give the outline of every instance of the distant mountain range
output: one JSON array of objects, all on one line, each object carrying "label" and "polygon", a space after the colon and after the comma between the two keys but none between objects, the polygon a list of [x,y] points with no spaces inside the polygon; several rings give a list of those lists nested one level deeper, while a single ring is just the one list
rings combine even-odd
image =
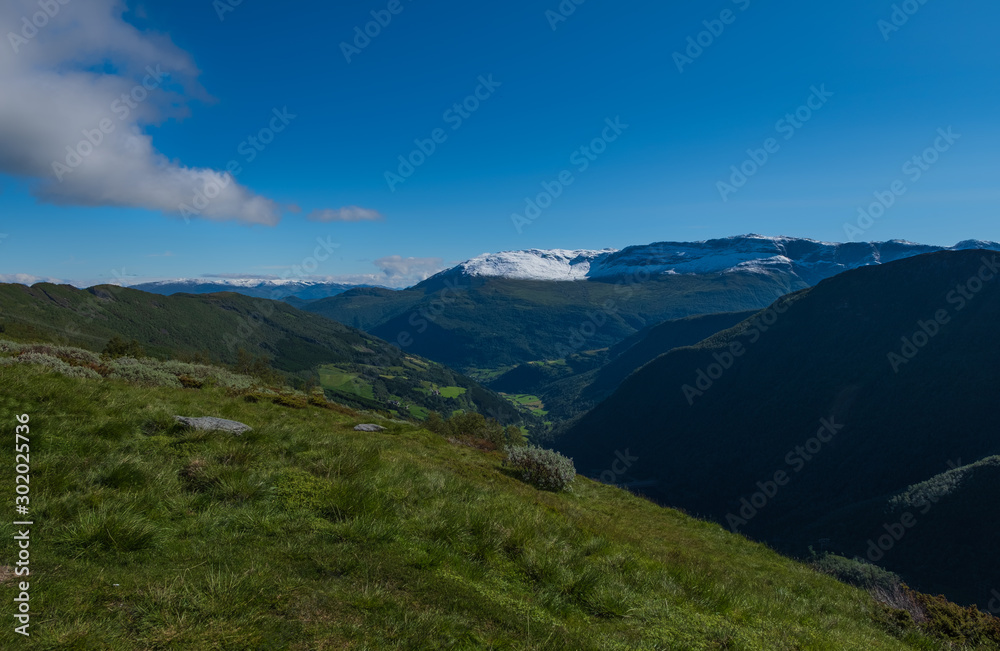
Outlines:
[{"label": "distant mountain range", "polygon": [[340,284],[318,281],[298,280],[244,279],[185,279],[160,281],[133,285],[133,289],[161,295],[170,295],[178,293],[194,294],[198,295],[222,292],[233,292],[252,297],[282,300],[292,297],[305,301],[322,299],[337,295],[361,285]]},{"label": "distant mountain range", "polygon": [[945,251],[850,271],[783,298],[764,311],[693,346],[675,348],[634,372],[601,404],[556,433],[555,447],[575,460],[580,471],[613,483],[636,486],[656,501],[713,519],[785,551],[806,556],[809,546],[879,562],[921,590],[943,593],[958,602],[986,604],[1000,579],[1000,529],[993,514],[1000,496],[997,426],[1000,302],[1000,254],[971,251]]},{"label": "distant mountain range", "polygon": [[407,290],[359,288],[301,306],[305,309],[372,333],[427,358],[467,371],[507,367],[531,361],[561,359],[578,352],[608,348],[643,329],[664,321],[698,315],[762,309],[782,296],[848,270],[880,264],[935,251],[965,249],[1000,249],[1000,243],[968,241],[949,248],[902,242],[832,244],[805,239],[748,235],[693,243],[668,242],[630,247],[621,251],[523,251],[483,255],[438,274]]},{"label": "distant mountain range", "polygon": [[943,250],[1000,249],[1000,243],[974,240],[964,241],[952,247],[929,246],[900,240],[884,242],[831,243],[801,238],[749,235],[695,242],[665,242],[629,247],[623,250],[525,250],[481,255],[440,274],[444,277],[458,275],[473,277],[560,281],[612,278],[634,275],[655,277],[664,275],[778,271],[795,275],[812,284],[822,279],[850,269],[889,262],[921,254]]},{"label": "distant mountain range", "polygon": [[[900,240],[883,242],[831,243],[802,238],[749,235],[694,242],[663,242],[629,247],[623,250],[545,250],[535,249],[483,254],[442,272],[425,282],[434,284],[455,276],[517,280],[566,281],[609,279],[631,276],[641,280],[670,275],[777,271],[796,276],[810,284],[847,270],[942,250],[1000,249],[1000,243],[976,240],[963,241],[952,247],[924,245]],[[280,300],[291,296],[306,301],[328,298],[355,288],[373,286],[298,279],[236,278],[202,278],[167,280],[132,285],[134,289],[162,295],[177,293],[203,294],[230,291],[250,296]]]}]

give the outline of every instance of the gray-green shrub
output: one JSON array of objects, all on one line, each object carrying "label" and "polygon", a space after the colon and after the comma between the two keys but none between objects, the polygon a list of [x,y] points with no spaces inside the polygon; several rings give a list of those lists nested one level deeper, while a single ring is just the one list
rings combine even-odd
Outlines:
[{"label": "gray-green shrub", "polygon": [[524,481],[543,490],[559,491],[567,489],[576,476],[575,468],[572,460],[552,450],[542,448],[535,446],[513,446],[508,449],[505,465],[515,470]]}]

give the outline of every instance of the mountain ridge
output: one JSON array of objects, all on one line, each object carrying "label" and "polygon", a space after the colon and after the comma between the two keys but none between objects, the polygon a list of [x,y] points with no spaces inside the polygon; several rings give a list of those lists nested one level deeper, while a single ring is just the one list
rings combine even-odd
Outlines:
[{"label": "mountain ridge", "polygon": [[862,266],[879,264],[919,254],[945,250],[987,249],[1000,251],[1000,243],[968,239],[950,247],[920,244],[898,239],[881,242],[858,242],[836,243],[784,236],[768,236],[751,234],[691,242],[664,241],[643,245],[633,245],[621,250],[532,249],[481,254],[427,280],[455,275],[522,280],[574,281],[639,275],[653,277],[662,275],[747,272],[759,272],[769,269],[788,270],[813,285],[817,276],[824,277]]},{"label": "mountain ridge", "polygon": [[[674,349],[630,375],[609,398],[555,434],[556,449],[574,458],[583,473],[599,477],[616,458],[616,450],[638,458],[618,481],[644,481],[644,493],[653,499],[716,520],[789,553],[804,555],[811,544],[848,556],[867,554],[870,540],[878,540],[885,554],[884,567],[902,575],[909,585],[965,603],[982,603],[990,591],[979,584],[1000,582],[1000,565],[984,556],[1000,537],[992,523],[964,516],[960,536],[934,536],[935,531],[956,531],[957,514],[976,510],[961,500],[992,505],[996,493],[959,493],[948,508],[935,508],[903,542],[881,538],[898,522],[878,508],[887,498],[941,475],[949,466],[974,463],[1000,453],[1000,443],[995,434],[995,369],[998,357],[994,325],[1000,312],[1000,255],[990,251],[970,250],[937,253],[853,270],[781,299],[760,314],[693,346]],[[908,363],[893,367],[893,353],[905,356]],[[979,553],[958,555],[963,545]],[[935,564],[947,571],[928,571]]]},{"label": "mountain ridge", "polygon": [[343,284],[317,280],[294,279],[246,278],[184,278],[143,283],[128,286],[133,289],[161,295],[170,295],[181,293],[200,295],[223,292],[233,292],[257,298],[282,300],[292,297],[307,301],[328,298],[359,287],[369,287],[369,285]]}]

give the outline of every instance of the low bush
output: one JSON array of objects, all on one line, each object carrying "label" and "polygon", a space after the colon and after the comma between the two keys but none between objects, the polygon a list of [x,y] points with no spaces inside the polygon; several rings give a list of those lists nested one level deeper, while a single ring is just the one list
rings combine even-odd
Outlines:
[{"label": "low bush", "polygon": [[0,340],[0,353],[19,353],[23,348],[22,344],[6,340]]},{"label": "low bush", "polygon": [[851,559],[833,554],[824,554],[812,563],[817,570],[833,576],[842,582],[870,590],[878,589],[890,592],[902,585],[902,580],[898,575],[861,559]]},{"label": "low bush", "polygon": [[505,466],[512,468],[526,482],[542,490],[549,490],[557,492],[568,488],[577,474],[572,460],[554,451],[534,446],[513,446],[508,450]]},{"label": "low bush", "polygon": [[100,379],[101,377],[95,370],[82,366],[72,366],[58,357],[49,354],[38,352],[22,352],[20,355],[0,358],[0,366],[11,366],[21,364],[41,366],[55,372],[68,377],[90,379]]},{"label": "low bush", "polygon": [[123,380],[132,384],[149,387],[164,387],[181,388],[182,384],[175,375],[156,368],[151,364],[145,363],[149,360],[139,360],[127,357],[121,357],[110,361],[107,366],[112,370],[110,378]]},{"label": "low bush", "polygon": [[122,357],[141,358],[145,357],[145,352],[140,343],[136,340],[127,341],[115,334],[105,347],[102,354],[114,359]]},{"label": "low bush", "polygon": [[273,398],[272,402],[277,405],[297,409],[303,409],[308,406],[308,402],[305,396],[281,394]]}]

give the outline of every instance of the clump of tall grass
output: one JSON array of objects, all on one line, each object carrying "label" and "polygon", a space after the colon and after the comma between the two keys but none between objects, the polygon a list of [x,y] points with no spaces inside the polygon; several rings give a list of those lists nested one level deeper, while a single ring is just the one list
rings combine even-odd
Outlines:
[{"label": "clump of tall grass", "polygon": [[156,546],[159,536],[157,526],[132,509],[104,507],[98,509],[82,512],[76,520],[55,537],[56,543],[83,553],[106,552],[130,553],[145,550]]}]

